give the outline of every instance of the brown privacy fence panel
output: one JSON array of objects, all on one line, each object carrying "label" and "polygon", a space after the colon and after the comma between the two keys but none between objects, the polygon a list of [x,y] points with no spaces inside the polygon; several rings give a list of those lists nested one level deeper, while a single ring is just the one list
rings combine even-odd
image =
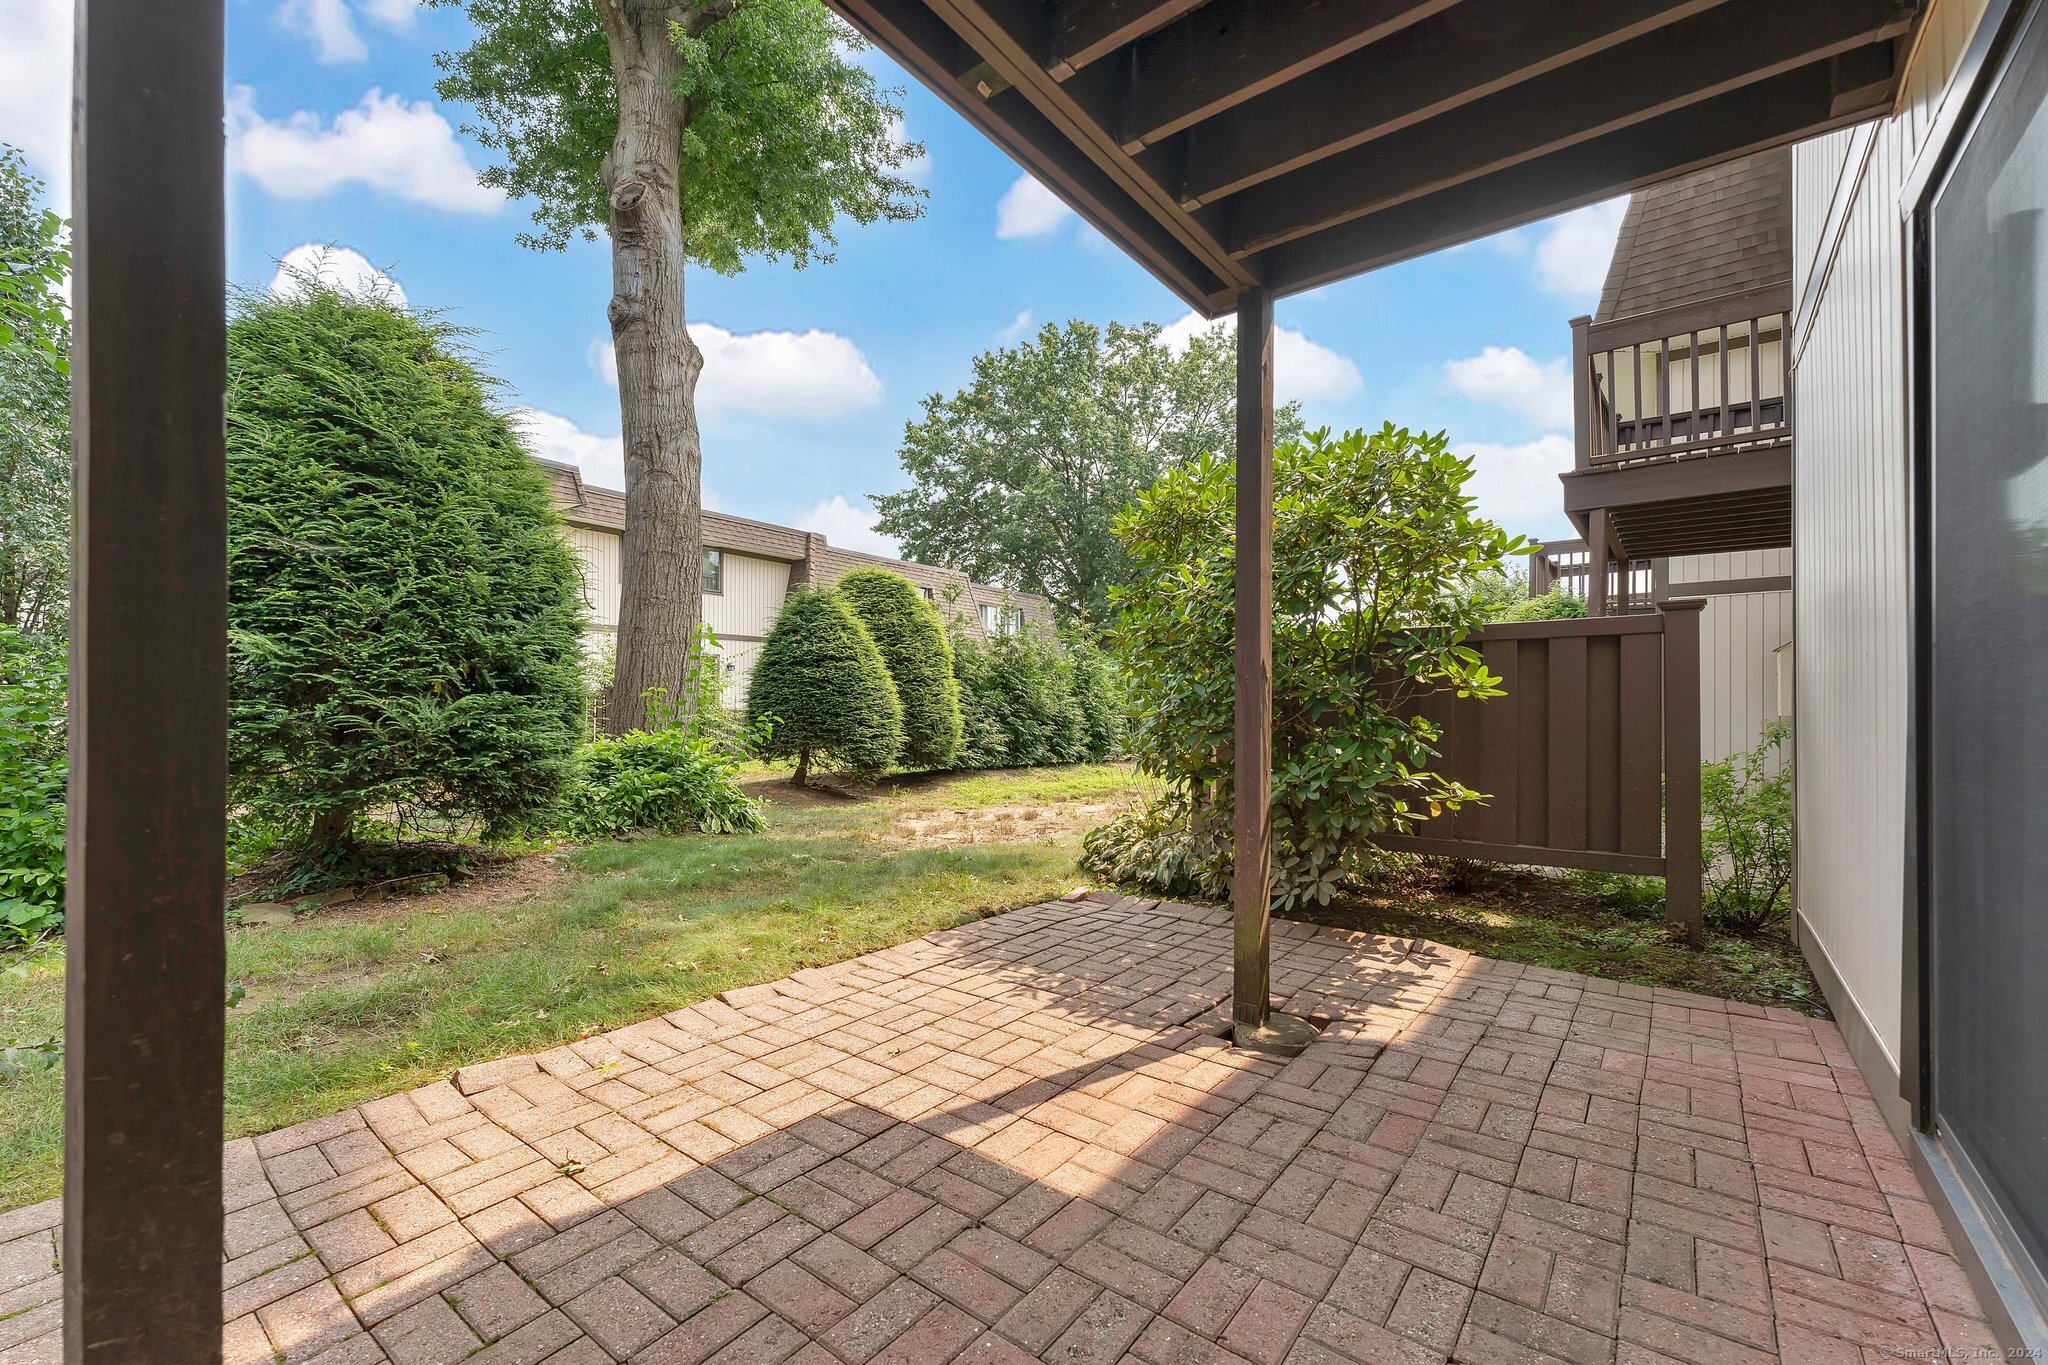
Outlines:
[{"label": "brown privacy fence panel", "polygon": [[1489,800],[1422,822],[1412,834],[1380,836],[1380,845],[1404,852],[1665,877],[1668,913],[1697,940],[1700,932],[1699,600],[1664,602],[1654,614],[1496,624],[1473,638],[1489,670],[1501,677],[1505,696],[1483,701],[1438,693],[1415,704],[1442,732],[1440,772],[1489,796]]}]

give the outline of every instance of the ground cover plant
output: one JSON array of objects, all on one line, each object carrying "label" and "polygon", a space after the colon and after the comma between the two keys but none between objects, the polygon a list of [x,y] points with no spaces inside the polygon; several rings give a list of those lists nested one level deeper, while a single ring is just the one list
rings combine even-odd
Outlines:
[{"label": "ground cover plant", "polygon": [[[1063,809],[1128,802],[1151,787],[1122,764],[983,774],[921,775],[858,800],[825,792],[769,806],[761,832],[638,839],[516,859],[437,894],[295,916],[276,926],[238,925],[229,934],[229,981],[243,993],[228,1019],[228,1127],[231,1135],[264,1131],[447,1075],[458,1065],[547,1047],[811,965],[836,961],[990,913],[1050,898],[1075,886],[1076,831],[1045,834]],[[61,1075],[41,1070],[0,1080],[0,1209],[56,1193],[62,1128]],[[63,948],[54,945],[0,973],[0,1038],[49,1039],[62,1032]],[[1037,808],[1048,815],[1013,841],[952,844],[910,835],[911,822],[1007,807]]]}]

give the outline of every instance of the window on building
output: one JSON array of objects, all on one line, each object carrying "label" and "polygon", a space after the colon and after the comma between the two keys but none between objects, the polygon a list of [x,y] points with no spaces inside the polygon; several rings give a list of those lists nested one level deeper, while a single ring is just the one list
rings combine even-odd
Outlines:
[{"label": "window on building", "polygon": [[924,598],[927,602],[935,602],[935,597],[934,591],[930,586],[925,586],[920,589]]},{"label": "window on building", "polygon": [[981,604],[980,611],[984,632],[991,636],[1020,634],[1022,626],[1022,613],[1020,608],[991,604]]},{"label": "window on building", "polygon": [[707,548],[704,553],[701,581],[703,592],[707,594],[722,594],[723,550]]}]

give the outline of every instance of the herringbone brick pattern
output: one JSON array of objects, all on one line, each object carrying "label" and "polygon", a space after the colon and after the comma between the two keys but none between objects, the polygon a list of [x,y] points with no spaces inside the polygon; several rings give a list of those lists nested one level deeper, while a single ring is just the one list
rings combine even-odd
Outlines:
[{"label": "herringbone brick pattern", "polygon": [[[448,1081],[227,1148],[226,1359],[339,1365],[699,1365],[916,1365],[921,1362],[1326,1365],[1371,1362],[1845,1362],[1992,1344],[1941,1230],[1831,1026],[1794,1015],[1490,961],[1430,945],[1276,924],[1275,981],[1293,1009],[1332,1021],[1318,1044],[1289,1063],[1232,1050],[1222,1038],[1230,940],[1224,911],[1086,898],[1040,905],[706,1003],[551,1052],[469,1067]],[[0,1216],[0,1365],[57,1359],[54,1203]]]}]

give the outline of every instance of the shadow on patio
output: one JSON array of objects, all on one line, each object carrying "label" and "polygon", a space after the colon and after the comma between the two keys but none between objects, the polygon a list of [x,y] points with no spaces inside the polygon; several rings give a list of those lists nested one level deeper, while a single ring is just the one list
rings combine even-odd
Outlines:
[{"label": "shadow on patio", "polygon": [[[1332,1021],[1307,1055],[1285,1062],[1228,1046],[1229,912],[1085,898],[1040,905],[731,995],[547,1053],[486,1063],[438,1084],[227,1148],[226,1358],[231,1362],[524,1363],[1091,1361],[1193,1362],[1839,1360],[1993,1346],[1938,1224],[1830,1025],[1785,1013],[1490,961],[1441,947],[1275,922],[1274,982],[1292,1010]],[[55,1201],[0,1217],[0,1363],[58,1359]]]}]

